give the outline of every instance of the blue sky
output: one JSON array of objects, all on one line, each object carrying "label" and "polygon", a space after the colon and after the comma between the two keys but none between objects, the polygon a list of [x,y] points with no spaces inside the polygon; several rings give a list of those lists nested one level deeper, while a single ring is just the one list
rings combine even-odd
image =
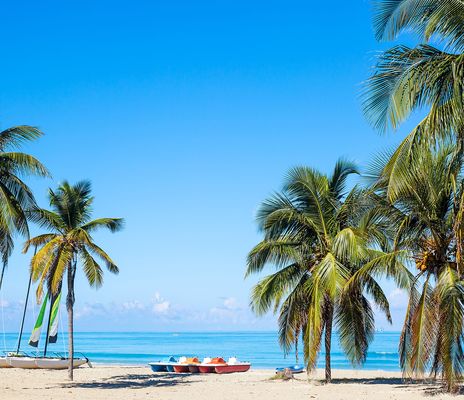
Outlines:
[{"label": "blue sky", "polygon": [[[29,180],[41,205],[46,206],[46,189],[64,180],[91,179],[95,190],[95,216],[121,216],[127,220],[123,233],[95,235],[121,267],[120,276],[106,275],[104,286],[99,291],[91,290],[80,277],[77,283],[76,330],[196,330],[275,329],[273,316],[257,319],[248,310],[249,290],[256,279],[244,280],[245,256],[260,237],[253,219],[258,204],[280,186],[286,170],[296,165],[310,165],[328,173],[340,155],[365,165],[376,151],[396,144],[408,130],[408,125],[398,133],[382,136],[372,130],[362,115],[359,96],[362,81],[367,78],[378,51],[388,46],[374,41],[369,0],[321,2],[297,1],[131,1],[45,1],[11,2],[3,5],[1,31],[4,61],[0,64],[0,128],[21,124],[38,125],[46,135],[25,149],[43,161],[53,173],[53,180]],[[2,295],[6,330],[16,330],[18,311],[26,289],[28,258],[17,251],[12,259]],[[405,299],[389,284],[385,285],[395,308],[395,330],[400,326]]]}]

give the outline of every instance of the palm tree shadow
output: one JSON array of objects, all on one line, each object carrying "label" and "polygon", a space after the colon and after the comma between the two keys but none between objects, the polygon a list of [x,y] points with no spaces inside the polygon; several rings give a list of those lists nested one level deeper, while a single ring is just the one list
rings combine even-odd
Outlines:
[{"label": "palm tree shadow", "polygon": [[[414,387],[418,388],[424,392],[424,396],[431,397],[444,394],[445,393],[444,388],[441,382],[431,379],[414,379],[414,380],[398,378],[385,378],[380,377],[371,379],[365,378],[349,378],[333,379],[330,384],[351,384],[382,385],[393,385],[395,388],[408,390]],[[464,394],[464,388],[461,388],[458,394]]]},{"label": "palm tree shadow", "polygon": [[384,385],[402,385],[406,383],[402,378],[387,378],[380,377],[376,378],[340,378],[332,379],[331,384],[364,384],[377,385],[375,384]]},{"label": "palm tree shadow", "polygon": [[108,389],[129,388],[134,389],[152,387],[169,387],[188,384],[184,378],[191,374],[185,374],[181,375],[175,374],[128,374],[126,375],[122,375],[114,376],[97,381],[87,382],[74,382],[65,384],[61,387],[68,388],[101,389]]}]

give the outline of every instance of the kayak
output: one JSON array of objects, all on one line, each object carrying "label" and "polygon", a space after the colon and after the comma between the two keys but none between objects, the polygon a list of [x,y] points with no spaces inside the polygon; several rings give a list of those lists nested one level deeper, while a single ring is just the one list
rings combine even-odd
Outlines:
[{"label": "kayak", "polygon": [[282,372],[286,370],[288,370],[294,374],[296,374],[304,372],[304,366],[294,365],[293,366],[283,367],[276,368],[276,372]]}]

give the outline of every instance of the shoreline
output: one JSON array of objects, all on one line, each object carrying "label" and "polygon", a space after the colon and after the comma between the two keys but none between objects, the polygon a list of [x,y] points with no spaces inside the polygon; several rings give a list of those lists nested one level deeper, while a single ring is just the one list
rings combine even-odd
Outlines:
[{"label": "shoreline", "polygon": [[0,399],[28,400],[32,398],[36,400],[54,399],[105,400],[110,396],[112,400],[141,399],[151,398],[177,400],[188,398],[192,400],[203,400],[205,395],[214,396],[221,400],[278,400],[285,399],[300,400],[314,398],[325,400],[342,399],[419,400],[431,395],[440,395],[439,399],[456,397],[442,393],[439,383],[422,380],[407,384],[403,381],[401,372],[389,372],[378,370],[332,370],[333,382],[327,385],[323,383],[324,369],[319,369],[309,375],[302,373],[287,381],[272,379],[275,375],[274,371],[265,369],[251,370],[245,373],[227,374],[192,374],[152,373],[148,366],[129,367],[106,364],[98,365],[93,368],[86,367],[75,369],[75,382],[67,381],[67,371],[4,369],[0,369]]},{"label": "shoreline", "polygon": [[[398,374],[402,376],[401,370],[395,371],[391,370],[379,369],[369,369],[365,368],[361,369],[349,368],[332,368],[332,373],[336,372],[341,374],[348,371],[351,373],[361,373],[365,372],[369,374],[372,373]],[[137,364],[115,363],[109,363],[93,362],[90,360],[91,364],[96,368],[110,368],[114,367],[123,368],[125,367],[130,368],[149,368],[149,364]],[[255,368],[252,364],[250,371],[269,372],[275,372],[277,367],[257,367]],[[316,368],[310,375],[319,373],[325,370],[322,368]],[[307,375],[305,369],[305,372],[298,375]],[[289,362],[288,365],[292,365]]]}]

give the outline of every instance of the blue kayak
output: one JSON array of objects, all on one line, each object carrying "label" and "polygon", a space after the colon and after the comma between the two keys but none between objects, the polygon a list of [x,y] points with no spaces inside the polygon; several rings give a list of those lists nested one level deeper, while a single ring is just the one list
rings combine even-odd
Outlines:
[{"label": "blue kayak", "polygon": [[149,365],[153,372],[173,372],[173,368],[172,365],[177,363],[177,360],[172,356],[168,357],[156,362],[153,362],[149,363]]},{"label": "blue kayak", "polygon": [[294,365],[293,366],[283,367],[276,368],[276,372],[282,372],[288,369],[288,370],[294,374],[301,373],[304,371],[304,366]]}]

